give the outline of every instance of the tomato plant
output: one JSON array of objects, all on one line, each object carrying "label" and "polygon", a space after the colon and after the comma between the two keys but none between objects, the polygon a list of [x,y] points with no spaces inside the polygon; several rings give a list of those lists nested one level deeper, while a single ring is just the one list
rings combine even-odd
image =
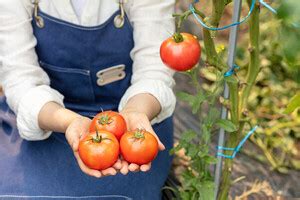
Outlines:
[{"label": "tomato plant", "polygon": [[175,33],[173,36],[165,40],[162,44],[160,48],[160,55],[162,60],[165,65],[177,71],[186,71],[194,67],[199,61],[201,53],[201,48],[198,39],[194,35],[187,33]]},{"label": "tomato plant", "polygon": [[119,153],[119,143],[115,136],[111,133],[107,131],[103,130],[101,130],[94,132],[90,133],[83,138],[80,142],[78,147],[80,157],[84,163],[86,165],[90,168],[92,169],[99,170],[103,170],[108,168],[112,166],[117,161]]},{"label": "tomato plant", "polygon": [[114,134],[119,141],[121,137],[125,132],[126,130],[127,129],[125,120],[124,119],[119,113],[112,111],[105,111],[96,115],[93,119],[90,126],[90,132],[93,132],[97,130],[105,130]]},{"label": "tomato plant", "polygon": [[146,164],[154,160],[158,153],[158,142],[156,138],[150,133],[144,130],[142,130],[136,129],[138,130],[130,131],[126,132],[122,137],[120,141],[120,147],[121,153],[124,159],[130,163],[134,163],[139,165]]}]

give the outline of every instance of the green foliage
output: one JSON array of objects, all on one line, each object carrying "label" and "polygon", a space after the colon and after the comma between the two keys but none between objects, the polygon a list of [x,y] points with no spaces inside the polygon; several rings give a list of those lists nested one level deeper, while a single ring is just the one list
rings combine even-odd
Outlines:
[{"label": "green foliage", "polygon": [[[258,152],[251,154],[263,162],[268,161],[274,169],[284,173],[288,172],[289,168],[299,169],[300,165],[298,158],[300,153],[296,147],[300,140],[300,113],[294,111],[299,105],[299,96],[292,97],[299,91],[300,75],[300,45],[299,41],[300,18],[298,13],[300,9],[300,0],[283,0],[278,7],[278,15],[276,16],[266,9],[261,9],[264,14],[259,14],[260,6],[256,5],[254,13],[249,20],[250,28],[250,38],[241,36],[239,42],[240,47],[237,48],[237,58],[235,62],[241,67],[236,76],[223,77],[225,66],[224,61],[226,53],[223,47],[221,51],[215,45],[215,33],[203,29],[204,50],[206,67],[200,70],[196,68],[187,73],[196,92],[192,93],[180,92],[177,97],[189,104],[193,113],[199,115],[199,130],[188,130],[182,136],[177,147],[173,148],[172,153],[183,149],[189,161],[180,181],[182,185],[179,189],[178,196],[182,199],[201,199],[208,200],[213,199],[214,194],[213,178],[209,167],[216,162],[215,156],[211,155],[209,149],[212,132],[218,128],[223,128],[229,135],[226,146],[234,147],[243,132],[243,128],[251,128],[252,124],[257,124],[261,127],[251,139],[262,151],[265,157],[260,156]],[[230,176],[233,164],[231,160],[226,159],[224,164],[221,188],[218,199],[227,199],[230,186]],[[231,119],[227,120],[220,119],[220,113],[217,108],[217,103],[225,83],[229,84],[230,99],[225,99],[223,104],[229,108]],[[212,17],[203,17],[201,11],[199,16],[205,18],[209,24],[213,20],[217,21],[224,8],[216,5],[227,4],[228,0],[221,0],[214,3]],[[206,80],[199,84],[199,73]],[[282,115],[284,108],[289,115]],[[246,93],[244,88],[249,88]],[[249,48],[249,40],[251,48]]]},{"label": "green foliage", "polygon": [[206,98],[204,94],[200,91],[195,95],[193,95],[183,92],[179,92],[177,93],[177,97],[181,100],[186,102],[190,105],[192,109],[192,113],[195,114],[198,112],[202,103],[205,99]]},{"label": "green foliage", "polygon": [[237,131],[237,127],[229,120],[225,119],[219,119],[216,124],[221,128],[222,128],[226,131],[229,132],[233,132]]},{"label": "green foliage", "polygon": [[[299,7],[300,1],[296,0],[285,0],[271,6],[278,9],[278,16],[271,13],[266,9],[261,9],[261,34],[260,32],[261,43],[260,56],[261,70],[257,79],[257,84],[253,88],[249,97],[247,115],[248,120],[247,124],[259,124],[261,128],[257,130],[257,134],[250,139],[261,149],[262,155],[258,154],[261,152],[251,153],[246,149],[243,151],[263,162],[269,163],[273,169],[286,174],[290,168],[300,169],[298,159],[300,152],[296,149],[300,139],[300,112],[292,112],[300,100],[294,96],[300,91],[300,66],[299,33],[300,29],[293,26],[300,23]],[[248,38],[241,36],[242,40],[239,42],[239,46],[237,54],[237,63],[242,69],[238,72],[238,76],[244,83],[243,77],[245,74],[245,68],[248,64],[247,51],[246,47]],[[284,111],[291,114],[284,115]]]},{"label": "green foliage", "polygon": [[286,110],[284,112],[285,114],[289,114],[296,110],[296,109],[300,107],[300,93],[297,94],[292,98],[287,106]]},{"label": "green foliage", "polygon": [[189,105],[193,113],[198,115],[200,119],[199,130],[187,130],[182,134],[177,146],[170,151],[171,155],[183,148],[185,154],[189,159],[189,165],[184,171],[181,176],[181,186],[177,194],[179,198],[189,200],[193,199],[198,200],[210,200],[214,198],[214,188],[213,177],[210,170],[212,165],[216,163],[217,160],[215,156],[210,153],[209,147],[213,130],[219,126],[223,126],[227,129],[232,130],[236,128],[227,120],[219,120],[220,116],[220,112],[216,107],[216,99],[220,96],[224,82],[221,73],[215,76],[214,81],[209,89],[202,88],[199,83],[199,67],[192,70],[185,74],[190,77],[192,86],[197,89],[195,93],[179,92],[177,93],[177,97]]},{"label": "green foliage", "polygon": [[283,2],[282,0],[278,9],[278,14],[277,16],[281,23],[280,31],[280,44],[283,51],[283,56],[294,75],[294,79],[300,84],[300,42],[298,42],[300,37],[300,17],[299,13],[300,7],[300,0],[284,0]]}]

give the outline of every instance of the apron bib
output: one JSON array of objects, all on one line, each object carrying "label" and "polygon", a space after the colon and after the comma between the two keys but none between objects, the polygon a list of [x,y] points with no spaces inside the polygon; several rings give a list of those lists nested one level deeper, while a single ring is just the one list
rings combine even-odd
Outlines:
[{"label": "apron bib", "polygon": [[[4,97],[0,97],[0,199],[118,199],[157,200],[161,198],[161,190],[167,177],[171,164],[171,156],[167,153],[173,147],[173,127],[172,118],[168,118],[161,123],[154,125],[154,129],[166,147],[165,151],[159,153],[157,157],[153,162],[151,170],[147,173],[142,172],[130,173],[125,176],[120,174],[97,179],[84,174],[80,169],[66,140],[64,134],[54,132],[47,140],[39,141],[27,141],[20,138],[16,125],[15,114],[9,109]],[[41,66],[50,77],[51,87],[59,91],[65,96],[64,103],[66,107],[83,115],[91,117],[101,110],[117,110],[120,99],[130,85],[132,70],[132,61],[130,57],[130,52],[134,46],[132,28],[125,15],[123,27],[119,28],[115,26],[114,22],[117,17],[121,16],[122,10],[115,12],[104,24],[93,27],[85,27],[66,22],[48,15],[40,11],[35,14],[42,19],[43,26],[41,29],[35,18],[32,23],[35,36],[37,40],[36,52]]]}]

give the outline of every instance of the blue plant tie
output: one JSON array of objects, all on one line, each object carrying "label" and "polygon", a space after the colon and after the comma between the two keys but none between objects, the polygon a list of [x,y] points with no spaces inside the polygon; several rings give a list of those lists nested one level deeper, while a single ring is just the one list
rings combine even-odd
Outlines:
[{"label": "blue plant tie", "polygon": [[253,11],[255,4],[256,0],[252,0],[252,3],[249,11],[246,17],[244,17],[241,21],[237,22],[221,27],[210,27],[205,24],[198,16],[195,12],[195,9],[193,4],[198,2],[199,2],[199,0],[195,0],[194,3],[191,3],[189,7],[189,8],[196,20],[205,28],[212,31],[224,30],[229,28],[233,26],[236,26],[243,23],[244,22],[248,19]]},{"label": "blue plant tie", "polygon": [[[251,15],[254,9],[254,8],[256,1],[257,0],[252,0],[252,1],[249,12],[248,12],[247,16],[242,19],[241,21],[237,22],[221,27],[210,27],[205,24],[198,16],[195,12],[194,4],[199,2],[199,0],[194,0],[194,3],[191,3],[189,7],[190,10],[197,21],[205,28],[212,31],[224,30],[229,28],[235,26],[239,25],[245,22]],[[262,0],[258,0],[261,5],[262,5],[275,14],[277,14],[277,11],[272,7]]]},{"label": "blue plant tie", "polygon": [[300,25],[296,23],[292,23],[292,24],[294,28],[298,28],[299,30],[300,26]]},{"label": "blue plant tie", "polygon": [[235,158],[236,155],[240,150],[244,144],[255,131],[258,127],[259,126],[256,126],[250,130],[247,134],[240,142],[235,148],[231,148],[227,147],[217,146],[217,150],[222,150],[233,151],[232,155],[226,155],[222,153],[217,152],[217,156],[220,156],[226,158],[231,159]]},{"label": "blue plant tie", "polygon": [[265,2],[263,1],[265,0],[259,0],[259,3],[268,9],[275,14],[277,14],[277,11],[272,7]]},{"label": "blue plant tie", "polygon": [[235,69],[240,69],[240,67],[234,64],[228,71],[224,73],[224,77],[228,77],[234,74],[235,73]]}]

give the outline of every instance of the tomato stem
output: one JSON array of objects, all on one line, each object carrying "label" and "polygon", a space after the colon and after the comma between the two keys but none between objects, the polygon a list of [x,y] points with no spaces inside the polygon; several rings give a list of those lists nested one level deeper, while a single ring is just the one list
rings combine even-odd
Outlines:
[{"label": "tomato stem", "polygon": [[177,32],[173,34],[173,38],[176,43],[179,43],[184,41],[184,39],[182,35],[178,32]]},{"label": "tomato stem", "polygon": [[137,129],[134,134],[134,138],[139,139],[144,139],[145,137],[143,131],[144,130]]},{"label": "tomato stem", "polygon": [[96,126],[96,138],[99,138],[98,129]]},{"label": "tomato stem", "polygon": [[102,136],[101,134],[99,138],[99,135],[97,127],[96,130],[96,137],[94,137],[93,136],[92,141],[96,143],[100,143],[102,140]]},{"label": "tomato stem", "polygon": [[112,121],[111,117],[107,116],[109,115],[103,115],[105,116],[101,116],[98,121],[100,121],[98,122],[102,125],[110,124]]}]

